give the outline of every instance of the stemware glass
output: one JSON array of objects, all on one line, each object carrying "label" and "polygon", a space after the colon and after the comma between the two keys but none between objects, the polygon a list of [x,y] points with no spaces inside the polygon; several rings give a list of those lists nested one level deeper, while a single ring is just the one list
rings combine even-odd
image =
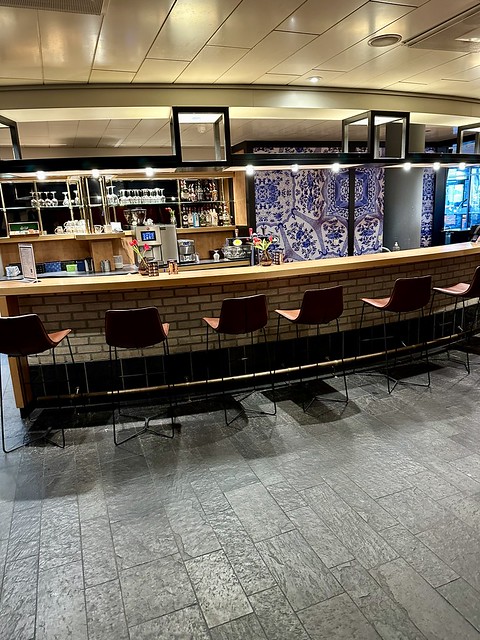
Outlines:
[{"label": "stemware glass", "polygon": [[31,206],[33,207],[37,207],[39,203],[38,202],[37,195],[35,191],[31,191]]},{"label": "stemware glass", "polygon": [[70,206],[70,201],[68,197],[68,192],[62,192],[64,197],[62,203],[62,205],[66,207]]},{"label": "stemware glass", "polygon": [[166,197],[164,195],[164,190],[163,188],[159,188],[160,193],[159,198],[159,203],[165,203],[166,199]]},{"label": "stemware glass", "polygon": [[52,191],[51,194],[52,194],[51,201],[51,206],[55,207],[58,206],[58,200],[56,197],[56,191]]},{"label": "stemware glass", "polygon": [[52,206],[51,200],[49,197],[49,192],[44,192],[45,194],[44,202],[43,203],[45,207],[49,207]]},{"label": "stemware glass", "polygon": [[78,190],[74,190],[74,205],[78,206],[79,205],[80,205],[79,191]]},{"label": "stemware glass", "polygon": [[42,193],[44,192],[38,191],[38,206],[40,207],[44,206],[45,202],[44,198],[42,197]]}]

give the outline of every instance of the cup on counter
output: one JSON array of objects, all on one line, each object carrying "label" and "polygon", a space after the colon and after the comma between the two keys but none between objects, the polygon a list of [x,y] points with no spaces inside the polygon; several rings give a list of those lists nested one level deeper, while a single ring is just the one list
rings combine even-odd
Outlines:
[{"label": "cup on counter", "polygon": [[114,261],[114,265],[115,269],[122,269],[124,265],[123,258],[121,255],[114,255],[113,257]]},{"label": "cup on counter", "polygon": [[60,234],[64,234],[64,230],[62,226],[57,226],[54,231],[54,233],[59,235]]},{"label": "cup on counter", "polygon": [[15,277],[19,275],[20,275],[20,270],[18,266],[6,266],[5,269],[6,276],[7,278],[11,277]]},{"label": "cup on counter", "polygon": [[103,232],[103,226],[101,225],[94,225],[94,232],[95,234],[99,234]]},{"label": "cup on counter", "polygon": [[112,225],[110,224],[105,224],[103,227],[104,233],[108,234],[112,233]]}]

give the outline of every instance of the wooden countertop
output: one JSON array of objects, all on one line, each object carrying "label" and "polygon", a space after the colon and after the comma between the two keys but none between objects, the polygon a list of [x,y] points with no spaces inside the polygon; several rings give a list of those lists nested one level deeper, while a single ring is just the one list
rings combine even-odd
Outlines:
[{"label": "wooden countertop", "polygon": [[29,283],[16,280],[0,282],[0,296],[18,296],[41,295],[56,293],[83,293],[91,291],[105,291],[183,287],[254,281],[266,281],[304,276],[319,273],[341,273],[387,266],[414,264],[427,261],[446,259],[453,257],[470,256],[478,253],[480,263],[480,245],[468,242],[437,247],[416,249],[390,253],[381,253],[352,257],[346,257],[288,263],[281,265],[273,265],[269,267],[251,266],[185,271],[175,275],[163,273],[156,277],[145,277],[137,274],[121,275],[103,275],[86,277],[71,277],[52,279],[44,279],[37,283]]}]

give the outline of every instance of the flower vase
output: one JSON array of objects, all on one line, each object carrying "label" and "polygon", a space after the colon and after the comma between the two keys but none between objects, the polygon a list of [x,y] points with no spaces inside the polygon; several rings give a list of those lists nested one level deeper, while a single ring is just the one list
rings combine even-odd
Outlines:
[{"label": "flower vase", "polygon": [[138,265],[138,271],[139,275],[146,276],[148,275],[148,269],[146,264],[142,262]]},{"label": "flower vase", "polygon": [[268,251],[269,250],[264,250],[261,255],[259,264],[261,265],[259,266],[271,266],[272,264],[272,258]]}]

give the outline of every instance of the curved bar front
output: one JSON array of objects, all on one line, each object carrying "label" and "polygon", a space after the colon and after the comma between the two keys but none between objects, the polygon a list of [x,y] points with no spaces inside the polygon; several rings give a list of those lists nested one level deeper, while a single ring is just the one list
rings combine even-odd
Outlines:
[{"label": "curved bar front", "polygon": [[[388,295],[397,277],[432,274],[434,286],[443,286],[461,281],[468,282],[480,260],[480,244],[464,243],[454,245],[378,254],[290,263],[268,267],[256,266],[181,272],[177,275],[162,274],[152,278],[135,275],[110,275],[45,279],[37,283],[6,281],[0,283],[0,311],[2,315],[38,313],[49,331],[68,327],[74,331],[71,340],[76,362],[89,362],[108,359],[108,349],[103,334],[105,310],[112,308],[135,308],[145,306],[158,306],[163,320],[170,323],[170,352],[186,352],[205,349],[205,330],[201,317],[217,315],[223,298],[263,293],[267,294],[271,313],[276,308],[298,308],[305,289],[341,284],[344,288],[345,311],[341,318],[341,330],[357,329],[360,317],[361,297]],[[17,406],[24,407],[27,399],[19,387],[16,366],[12,361],[11,369]],[[51,363],[49,354],[29,359],[32,364]],[[286,325],[282,327],[281,338],[294,337],[294,328]],[[269,328],[269,340],[275,340],[276,328],[273,316]],[[439,295],[434,302],[437,308],[443,307],[445,302]],[[243,344],[243,339],[231,338],[229,345]],[[366,319],[370,323],[379,321],[375,313]],[[132,327],[132,331],[141,331],[141,327]],[[61,357],[62,350],[57,349],[57,356]]]}]

